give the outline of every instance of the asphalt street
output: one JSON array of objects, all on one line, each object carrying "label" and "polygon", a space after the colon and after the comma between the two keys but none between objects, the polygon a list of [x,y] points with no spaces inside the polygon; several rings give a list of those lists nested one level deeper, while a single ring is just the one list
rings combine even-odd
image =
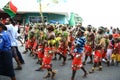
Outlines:
[{"label": "asphalt street", "polygon": [[[25,61],[25,64],[22,65],[22,70],[18,71],[15,71],[16,76],[17,80],[52,80],[51,78],[45,79],[43,79],[43,77],[47,72],[47,70],[39,71],[38,72],[34,70],[36,69],[40,66],[37,64],[36,65],[37,59],[33,59],[33,57],[30,57],[28,52],[27,54],[26,54],[22,54],[23,57]],[[101,71],[94,71],[96,72],[92,74],[88,74],[87,78],[82,78],[83,72],[81,69],[77,71],[75,78],[75,80],[120,80],[120,63],[119,66],[113,66],[107,67],[105,63],[102,63],[103,67],[103,70]],[[60,66],[60,65],[62,61],[56,60],[58,61],[52,61],[53,65],[53,69],[56,69],[57,71],[57,73],[54,79],[55,80],[71,80],[72,71],[71,68],[71,60],[67,60],[66,65],[64,66]],[[85,67],[87,71],[91,70],[92,66],[92,64],[86,64]],[[20,52],[23,52],[24,48],[25,47],[19,47]],[[14,60],[14,67],[16,67],[16,63]]]}]

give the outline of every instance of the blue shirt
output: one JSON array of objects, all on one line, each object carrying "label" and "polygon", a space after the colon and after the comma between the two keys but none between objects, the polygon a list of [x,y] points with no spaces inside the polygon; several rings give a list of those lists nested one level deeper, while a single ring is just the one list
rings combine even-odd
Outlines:
[{"label": "blue shirt", "polygon": [[83,52],[85,43],[86,43],[86,39],[83,35],[82,37],[79,37],[75,39],[75,44],[77,45],[74,50],[74,52],[81,53]]},{"label": "blue shirt", "polygon": [[12,49],[11,48],[11,44],[9,36],[7,32],[6,31],[2,31],[0,34],[0,51],[4,51]]}]

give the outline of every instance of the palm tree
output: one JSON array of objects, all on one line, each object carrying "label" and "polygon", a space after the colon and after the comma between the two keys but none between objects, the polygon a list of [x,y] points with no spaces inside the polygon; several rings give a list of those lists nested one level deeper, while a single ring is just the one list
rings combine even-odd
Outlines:
[{"label": "palm tree", "polygon": [[38,4],[39,2],[40,14],[41,18],[41,22],[44,23],[44,20],[42,12],[42,7],[41,0],[37,0]]}]

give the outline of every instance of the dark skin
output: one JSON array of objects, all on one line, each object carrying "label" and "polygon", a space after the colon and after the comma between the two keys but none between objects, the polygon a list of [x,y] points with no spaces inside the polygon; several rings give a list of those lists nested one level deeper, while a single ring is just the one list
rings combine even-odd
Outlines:
[{"label": "dark skin", "polygon": [[[0,26],[0,33],[4,30],[2,26]],[[15,76],[10,78],[12,79],[10,80],[16,80]]]},{"label": "dark skin", "polygon": [[[72,73],[71,80],[74,80],[76,74],[76,70],[72,70]],[[87,76],[87,72],[83,66],[80,68],[82,69],[84,73],[83,77],[86,77]],[[84,35],[84,32],[78,31],[77,33],[77,37],[80,37]],[[77,46],[79,45],[74,45]]]},{"label": "dark skin", "polygon": [[2,30],[3,30],[1,26],[0,27],[0,32],[2,32]]}]

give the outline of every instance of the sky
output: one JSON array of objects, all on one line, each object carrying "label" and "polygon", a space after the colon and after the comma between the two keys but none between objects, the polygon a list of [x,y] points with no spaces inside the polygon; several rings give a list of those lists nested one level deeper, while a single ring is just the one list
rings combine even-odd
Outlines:
[{"label": "sky", "polygon": [[75,5],[71,3],[73,3],[74,2],[69,3],[73,5],[70,6],[77,6],[73,8],[73,11],[79,13],[79,14],[83,19],[83,21],[84,19],[83,24],[88,25],[86,24],[90,24],[96,27],[97,26],[102,26],[109,27],[111,26],[116,27],[120,27],[120,10],[119,12],[120,8],[120,4],[119,6],[120,1],[118,0],[73,0],[77,2],[76,3]]},{"label": "sky", "polygon": [[[108,27],[112,26],[115,27],[120,27],[120,4],[119,6],[120,1],[118,0],[65,0],[65,4],[64,1],[59,4],[52,4],[50,5],[51,7],[57,5],[57,7],[53,7],[53,10],[57,10],[68,12],[74,12],[79,14],[83,19],[83,26],[87,26],[89,24],[93,25],[95,27],[103,26]],[[24,6],[25,7],[27,7],[31,5],[31,4],[36,8],[34,9],[38,9],[39,8],[34,6],[37,5],[38,5],[37,0],[36,1],[34,0],[13,0],[11,1],[17,5],[15,6],[20,6],[20,2],[22,5],[25,4],[25,5]],[[0,0],[0,8],[8,2],[10,0]],[[50,0],[46,0],[42,2],[44,2],[44,4],[46,4],[50,3]],[[52,9],[49,8],[48,10],[52,10]],[[57,0],[60,1],[62,0]],[[25,3],[28,3],[26,4]],[[63,10],[60,10],[61,9]]]}]

